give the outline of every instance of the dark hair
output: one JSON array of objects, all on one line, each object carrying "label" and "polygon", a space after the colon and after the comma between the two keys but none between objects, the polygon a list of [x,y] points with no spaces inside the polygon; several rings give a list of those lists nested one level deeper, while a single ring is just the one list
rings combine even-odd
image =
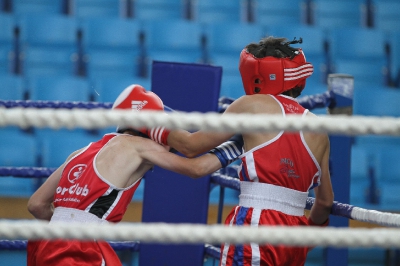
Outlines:
[{"label": "dark hair", "polygon": [[[302,39],[298,40],[294,39],[293,41],[289,42],[287,38],[282,37],[278,37],[268,36],[260,40],[259,43],[251,43],[246,46],[247,51],[257,58],[263,58],[267,56],[272,56],[278,58],[284,58],[293,56],[293,51],[296,51],[297,49],[290,46],[290,44],[295,43],[302,42]],[[303,87],[299,86],[295,87],[282,93],[282,94],[296,98],[300,95]]]}]

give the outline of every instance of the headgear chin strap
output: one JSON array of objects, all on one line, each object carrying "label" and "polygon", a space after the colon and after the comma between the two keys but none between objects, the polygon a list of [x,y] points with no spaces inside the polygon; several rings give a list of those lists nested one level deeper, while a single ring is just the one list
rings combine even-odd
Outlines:
[{"label": "headgear chin strap", "polygon": [[257,58],[245,49],[243,49],[240,55],[239,69],[241,74],[244,88],[247,95],[258,94],[268,94],[277,95],[283,92],[291,89],[297,86],[302,86],[304,89],[306,77],[307,78],[313,74],[313,67],[311,63],[307,63],[303,52],[301,48],[294,50],[292,57],[279,58],[271,56],[267,56],[263,58]]}]

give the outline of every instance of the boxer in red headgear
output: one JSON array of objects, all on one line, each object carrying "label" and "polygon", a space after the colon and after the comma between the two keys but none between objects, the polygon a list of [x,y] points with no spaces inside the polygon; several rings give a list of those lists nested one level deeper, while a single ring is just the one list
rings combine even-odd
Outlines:
[{"label": "boxer in red headgear", "polygon": [[[162,100],[154,93],[150,91],[146,91],[141,85],[134,84],[127,87],[118,97],[113,104],[112,109],[131,109],[134,111],[149,110],[160,111],[164,111],[164,106]],[[149,131],[145,128],[140,129],[135,130],[143,136],[148,136]],[[117,132],[119,133],[123,132],[126,128],[117,127]]]},{"label": "boxer in red headgear", "polygon": [[[305,226],[310,225],[327,225],[331,207],[334,202],[329,170],[329,140],[327,135],[308,132],[281,132],[265,132],[243,133],[244,146],[239,173],[241,192],[238,204],[224,220],[227,225],[261,226],[270,225]],[[305,87],[306,79],[313,73],[313,66],[306,61],[303,50],[290,46],[300,41],[288,41],[284,38],[265,37],[260,42],[247,45],[241,53],[239,67],[244,88],[246,94],[229,105],[224,114],[247,114],[280,115],[284,117],[296,113],[299,118],[316,116],[297,103],[296,99]],[[221,246],[220,265],[304,265],[309,247],[290,247],[252,244],[234,245],[226,243]],[[169,145],[188,157],[194,157],[223,142],[233,136],[232,132],[225,133],[200,131],[192,133],[181,130],[172,130],[167,139]],[[316,199],[308,218],[303,214],[308,194],[313,188]]]},{"label": "boxer in red headgear", "polygon": [[[221,168],[221,153],[217,150],[194,159],[185,158],[169,152],[167,148],[147,138],[147,129],[120,128],[117,133],[111,133],[104,135],[102,139],[91,143],[85,147],[72,153],[66,160],[29,199],[28,209],[35,218],[49,221],[53,223],[61,222],[68,223],[88,223],[99,224],[120,222],[144,174],[155,165],[188,176],[196,178],[210,174]],[[68,265],[117,265],[121,265],[118,256],[107,242],[101,241],[52,240],[28,241],[27,252],[27,266]],[[160,98],[156,94],[146,91],[141,85],[131,85],[120,94],[113,105],[113,109],[148,110],[164,111],[164,106]]]}]

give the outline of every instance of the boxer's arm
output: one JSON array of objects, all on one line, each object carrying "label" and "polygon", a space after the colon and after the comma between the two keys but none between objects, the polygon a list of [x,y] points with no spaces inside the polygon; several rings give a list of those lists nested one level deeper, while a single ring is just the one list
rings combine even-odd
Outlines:
[{"label": "boxer's arm", "polygon": [[[204,153],[210,150],[228,140],[238,132],[210,132],[201,130],[193,133],[183,130],[174,130],[169,133],[168,139],[168,145],[174,148],[186,156],[191,158]],[[249,112],[249,108],[253,108],[252,99],[247,96],[243,96],[236,100],[228,106],[226,110],[222,115],[228,114],[243,113]]]},{"label": "boxer's arm", "polygon": [[212,173],[216,171],[222,167],[220,160],[213,154],[209,153],[203,155],[195,158],[186,158],[172,153],[168,151],[162,146],[148,140],[142,142],[140,147],[137,146],[136,148],[139,154],[142,159],[167,170],[168,170],[184,175],[194,178],[198,178]]},{"label": "boxer's arm", "polygon": [[198,131],[193,133],[183,130],[172,130],[168,137],[168,145],[174,148],[187,157],[192,158],[204,153],[219,145],[230,138],[235,134],[233,133],[226,133]]},{"label": "boxer's arm", "polygon": [[62,165],[54,172],[47,179],[39,188],[30,198],[28,202],[28,210],[36,219],[45,220],[50,220],[53,214],[53,204],[54,194],[61,176],[62,170],[65,165]]},{"label": "boxer's arm", "polygon": [[321,164],[321,169],[322,173],[320,182],[320,186],[314,188],[315,196],[315,201],[311,209],[309,219],[311,224],[320,225],[324,224],[328,220],[331,210],[333,204],[334,196],[330,177],[329,168],[329,156],[330,150],[329,143],[329,139],[326,135],[326,139],[325,143],[326,147],[323,158]]},{"label": "boxer's arm", "polygon": [[[28,202],[28,207],[27,205],[28,210],[36,219],[45,220],[50,220],[53,214],[53,205],[54,195],[56,191],[65,163],[62,165],[47,178],[47,179],[39,188],[30,198]],[[80,149],[71,154],[66,161],[80,151]]]}]

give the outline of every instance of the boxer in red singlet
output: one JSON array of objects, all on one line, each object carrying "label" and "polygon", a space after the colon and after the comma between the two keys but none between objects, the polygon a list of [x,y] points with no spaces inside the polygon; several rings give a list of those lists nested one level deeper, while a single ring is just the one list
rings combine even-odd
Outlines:
[{"label": "boxer in red singlet", "polygon": [[[234,208],[226,219],[226,225],[247,225],[251,226],[274,225],[302,226],[309,225],[327,226],[333,199],[333,194],[329,170],[330,143],[327,135],[300,131],[295,133],[282,131],[271,133],[243,133],[244,152],[240,157],[242,162],[239,174],[241,185],[241,193],[239,197],[239,205]],[[299,48],[293,48],[292,44],[301,43],[301,39],[288,42],[285,38],[266,37],[258,43],[251,43],[244,48],[240,55],[239,69],[241,73],[243,85],[246,94],[233,102],[226,110],[224,114],[236,114],[234,113],[277,115],[284,117],[291,114],[296,114],[300,117],[315,117],[312,113],[300,106],[296,100],[305,86],[306,80],[313,73],[313,66],[306,61],[303,51]],[[233,245],[226,243],[221,246],[220,265],[304,265],[308,251],[307,247],[292,248],[292,247],[251,244]],[[160,138],[152,138],[158,142],[169,145],[188,157],[196,156],[229,139],[234,133],[220,133],[199,131],[192,133],[182,130],[160,130]],[[315,200],[308,219],[304,214],[308,192],[314,188]]]},{"label": "boxer in red singlet", "polygon": [[[72,153],[66,160],[31,197],[28,203],[28,209],[36,219],[47,220],[51,223],[63,222],[72,223],[91,223],[95,224],[114,223],[120,222],[144,174],[155,165],[195,178],[210,174],[221,168],[220,155],[217,150],[194,159],[185,158],[169,152],[169,148],[158,144],[147,137],[147,129],[118,128],[116,133],[107,134],[100,140]],[[44,240],[42,241],[28,241],[27,254],[28,266],[66,265],[70,266],[79,265],[107,265],[116,266],[121,264],[117,255],[108,243],[103,241]],[[144,88],[138,85],[131,85],[122,92],[115,102],[113,108],[138,110],[154,110],[163,111],[164,107],[160,98],[152,92],[146,92]]]}]

